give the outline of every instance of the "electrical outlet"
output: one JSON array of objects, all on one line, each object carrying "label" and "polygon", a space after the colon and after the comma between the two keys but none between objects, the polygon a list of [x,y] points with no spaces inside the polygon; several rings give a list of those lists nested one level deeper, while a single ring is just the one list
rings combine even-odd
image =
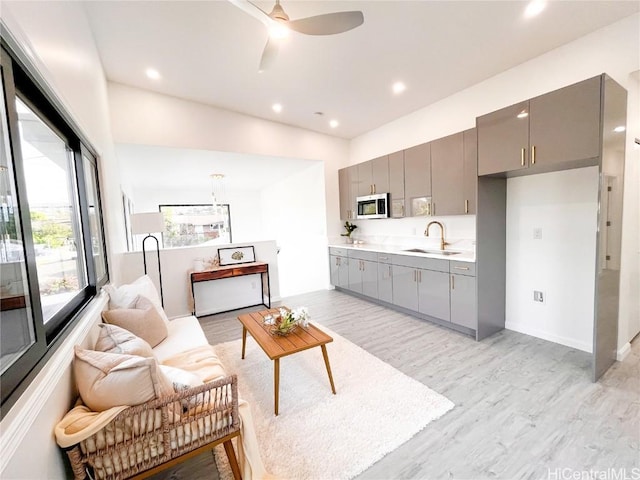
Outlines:
[{"label": "electrical outlet", "polygon": [[542,239],[542,229],[541,227],[537,227],[533,229],[533,239],[537,239],[538,240]]},{"label": "electrical outlet", "polygon": [[540,291],[534,291],[534,302],[545,303],[545,296],[544,292]]}]

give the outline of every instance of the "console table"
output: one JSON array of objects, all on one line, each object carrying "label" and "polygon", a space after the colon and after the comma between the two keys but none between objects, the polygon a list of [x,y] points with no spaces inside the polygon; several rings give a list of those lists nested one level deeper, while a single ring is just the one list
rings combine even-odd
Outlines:
[{"label": "console table", "polygon": [[220,313],[246,307],[261,305],[271,309],[271,303],[269,273],[268,263],[264,262],[252,262],[252,263],[223,266],[203,271],[190,271],[190,283],[192,306],[192,313],[196,317],[196,297],[194,288],[194,284],[202,282],[218,281],[251,275],[260,274],[261,280],[261,302],[259,303],[238,306],[234,308],[222,310],[219,312],[206,313],[209,314]]}]

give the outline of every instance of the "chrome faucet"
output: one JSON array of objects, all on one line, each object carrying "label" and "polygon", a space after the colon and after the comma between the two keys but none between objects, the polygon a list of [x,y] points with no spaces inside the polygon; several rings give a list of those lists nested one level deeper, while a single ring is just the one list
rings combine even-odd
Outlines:
[{"label": "chrome faucet", "polygon": [[437,221],[432,221],[430,222],[429,222],[424,233],[424,235],[428,237],[429,235],[429,229],[432,224],[436,224],[440,226],[441,232],[441,243],[440,248],[441,250],[445,250],[445,245],[448,245],[444,238],[444,228],[443,224]]}]

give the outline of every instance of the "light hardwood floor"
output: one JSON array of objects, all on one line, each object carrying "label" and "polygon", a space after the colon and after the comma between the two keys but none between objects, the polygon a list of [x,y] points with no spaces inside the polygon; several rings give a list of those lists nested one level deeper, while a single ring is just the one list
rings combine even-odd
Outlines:
[{"label": "light hardwood floor", "polygon": [[[326,326],[408,375],[449,398],[456,407],[361,474],[358,479],[542,479],[591,478],[580,472],[611,472],[607,478],[640,478],[640,339],[633,342],[631,354],[624,362],[617,362],[597,384],[590,381],[590,354],[507,330],[479,342],[429,323],[335,291],[320,291],[285,299],[282,303],[291,306],[307,306],[316,322]],[[241,338],[241,327],[236,317],[243,310],[202,318],[201,323],[211,344],[215,344]],[[204,454],[172,470],[156,475],[154,479],[219,479],[211,454]],[[615,477],[616,472],[626,473],[627,477]]]}]

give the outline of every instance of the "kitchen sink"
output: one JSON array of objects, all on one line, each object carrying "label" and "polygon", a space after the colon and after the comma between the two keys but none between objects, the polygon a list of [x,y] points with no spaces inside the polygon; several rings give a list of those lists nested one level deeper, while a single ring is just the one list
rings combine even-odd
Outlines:
[{"label": "kitchen sink", "polygon": [[442,255],[446,256],[459,254],[462,253],[458,251],[444,250],[427,250],[416,248],[412,248],[414,249],[411,249],[403,250],[407,252],[429,254]]}]

